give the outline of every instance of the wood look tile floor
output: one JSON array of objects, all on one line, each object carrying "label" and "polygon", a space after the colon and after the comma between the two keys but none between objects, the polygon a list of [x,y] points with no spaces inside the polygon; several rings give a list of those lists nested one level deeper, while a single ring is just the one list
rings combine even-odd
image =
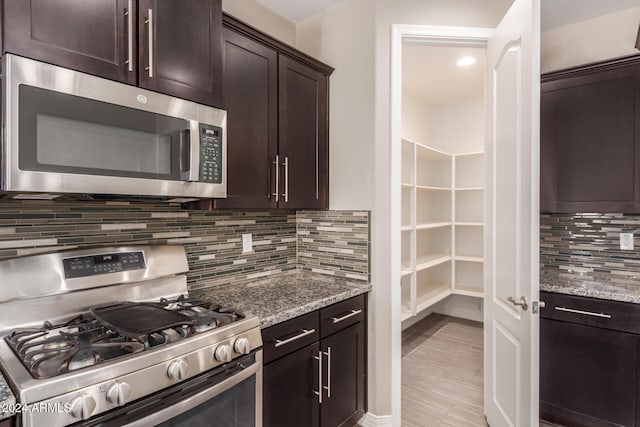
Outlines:
[{"label": "wood look tile floor", "polygon": [[[439,314],[433,314],[402,332],[402,427],[435,427],[439,426],[454,427],[487,427],[483,413],[483,327],[482,323],[456,318]],[[541,422],[539,427],[556,427]]]},{"label": "wood look tile floor", "polygon": [[405,330],[402,337],[402,427],[461,426],[486,426],[483,411],[483,327],[480,323],[437,314],[433,314],[418,323]]}]

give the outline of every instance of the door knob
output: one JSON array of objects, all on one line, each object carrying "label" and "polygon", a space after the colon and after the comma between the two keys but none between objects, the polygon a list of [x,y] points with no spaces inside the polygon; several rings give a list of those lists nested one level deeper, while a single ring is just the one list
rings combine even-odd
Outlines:
[{"label": "door knob", "polygon": [[513,297],[509,297],[508,296],[507,301],[511,302],[514,306],[520,306],[524,312],[528,309],[528,304],[527,300],[525,296],[523,296],[518,300],[517,300]]}]

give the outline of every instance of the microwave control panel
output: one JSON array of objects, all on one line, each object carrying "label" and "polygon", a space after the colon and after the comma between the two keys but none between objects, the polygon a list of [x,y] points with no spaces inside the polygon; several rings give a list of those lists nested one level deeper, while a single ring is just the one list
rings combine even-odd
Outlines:
[{"label": "microwave control panel", "polygon": [[221,184],[222,182],[222,141],[223,129],[219,127],[200,123],[199,127],[200,131],[200,167],[199,182]]}]

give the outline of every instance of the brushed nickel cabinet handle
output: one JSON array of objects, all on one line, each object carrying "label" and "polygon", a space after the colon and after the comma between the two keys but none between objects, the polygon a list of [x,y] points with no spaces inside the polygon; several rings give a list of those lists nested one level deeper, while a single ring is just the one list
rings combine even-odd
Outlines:
[{"label": "brushed nickel cabinet handle", "polygon": [[153,79],[153,62],[154,58],[153,53],[153,10],[149,8],[148,13],[148,17],[145,23],[148,24],[148,67],[144,68],[148,71],[148,77]]},{"label": "brushed nickel cabinet handle", "polygon": [[555,306],[555,310],[565,312],[590,316],[610,319],[613,317],[612,316],[608,314],[586,311],[568,308]]},{"label": "brushed nickel cabinet handle", "polygon": [[357,310],[351,310],[351,312],[350,313],[338,318],[334,317],[331,318],[333,324],[335,324],[362,313],[362,312],[361,308]]},{"label": "brushed nickel cabinet handle", "polygon": [[314,392],[318,397],[319,404],[322,404],[322,392],[323,388],[322,384],[323,374],[322,351],[319,351],[317,356],[314,356],[314,359],[318,360],[319,365],[318,376],[319,385],[318,387],[318,391],[314,391]]},{"label": "brushed nickel cabinet handle", "polygon": [[283,163],[281,164],[284,166],[285,170],[285,182],[284,186],[285,186],[284,192],[282,195],[284,198],[285,203],[288,203],[289,189],[289,165],[288,156],[286,156]]},{"label": "brushed nickel cabinet handle", "polygon": [[331,347],[327,347],[327,351],[323,354],[327,356],[327,386],[322,387],[327,391],[327,398],[331,398]]},{"label": "brushed nickel cabinet handle", "polygon": [[128,7],[125,13],[128,19],[128,57],[126,63],[128,66],[128,71],[131,72],[133,71],[133,22],[132,4],[133,0],[128,0]]},{"label": "brushed nickel cabinet handle", "polygon": [[275,189],[274,193],[271,194],[275,197],[275,201],[278,202],[279,200],[279,155],[275,155],[275,161],[271,163],[275,165]]},{"label": "brushed nickel cabinet handle", "polygon": [[308,330],[306,329],[302,329],[300,334],[294,336],[290,338],[284,340],[276,339],[275,342],[276,342],[275,347],[277,348],[297,340],[314,333],[317,330],[313,329]]}]

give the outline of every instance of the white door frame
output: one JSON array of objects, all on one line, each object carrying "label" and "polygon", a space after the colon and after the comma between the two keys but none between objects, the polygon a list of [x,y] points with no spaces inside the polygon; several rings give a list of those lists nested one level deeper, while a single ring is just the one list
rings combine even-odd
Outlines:
[{"label": "white door frame", "polygon": [[[491,28],[440,26],[412,25],[393,24],[391,30],[391,99],[390,112],[391,116],[390,141],[390,179],[391,233],[391,286],[392,302],[398,302],[391,307],[392,319],[401,319],[401,211],[401,184],[402,94],[402,40],[407,40],[431,44],[457,46],[485,46],[495,30]],[[400,426],[401,400],[401,366],[393,366],[392,371],[391,386],[392,390],[393,426]],[[401,322],[398,321],[391,325],[392,336],[401,336]],[[393,346],[391,360],[401,362],[401,348]]]}]

